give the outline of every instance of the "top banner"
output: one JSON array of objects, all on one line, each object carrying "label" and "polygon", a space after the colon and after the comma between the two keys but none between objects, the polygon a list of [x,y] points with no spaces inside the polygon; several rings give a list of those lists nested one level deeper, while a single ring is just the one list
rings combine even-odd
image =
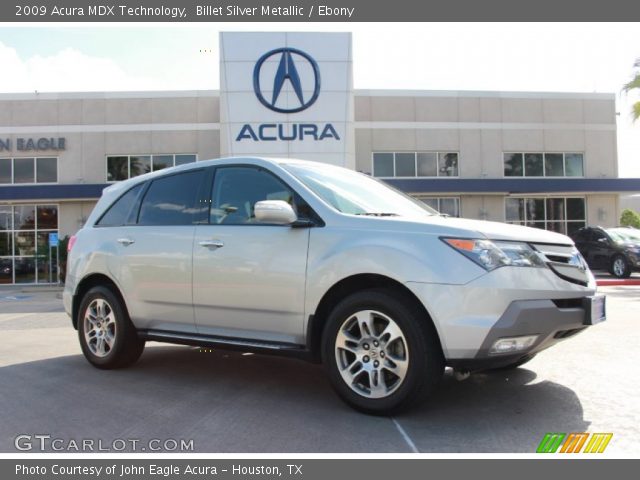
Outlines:
[{"label": "top banner", "polygon": [[610,0],[606,2],[591,0],[448,0],[393,0],[242,0],[220,1],[192,0],[124,0],[87,2],[83,0],[17,0],[0,4],[0,22],[7,22],[357,22],[474,21],[637,21],[640,17],[640,3],[627,0]]}]

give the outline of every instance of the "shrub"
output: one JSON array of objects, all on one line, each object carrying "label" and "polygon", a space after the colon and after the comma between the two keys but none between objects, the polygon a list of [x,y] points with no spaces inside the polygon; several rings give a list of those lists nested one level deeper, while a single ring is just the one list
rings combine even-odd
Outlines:
[{"label": "shrub", "polygon": [[624,209],[621,214],[620,221],[621,226],[628,226],[640,229],[640,215],[636,212],[630,209]]}]

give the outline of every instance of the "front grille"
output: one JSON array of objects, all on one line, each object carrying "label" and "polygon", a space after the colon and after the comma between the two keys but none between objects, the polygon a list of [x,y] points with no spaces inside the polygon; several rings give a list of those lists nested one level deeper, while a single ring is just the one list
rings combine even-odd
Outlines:
[{"label": "front grille", "polygon": [[577,251],[574,246],[570,245],[539,244],[532,244],[532,247],[540,253],[550,261],[560,263],[569,264],[571,260],[575,255]]},{"label": "front grille", "polygon": [[530,244],[544,259],[552,271],[559,277],[566,281],[583,286],[588,286],[588,268],[584,260],[576,248],[572,245],[540,244]]},{"label": "front grille", "polygon": [[549,254],[545,254],[546,258],[550,261],[558,263],[563,263],[568,264],[570,259],[569,257],[557,255]]}]

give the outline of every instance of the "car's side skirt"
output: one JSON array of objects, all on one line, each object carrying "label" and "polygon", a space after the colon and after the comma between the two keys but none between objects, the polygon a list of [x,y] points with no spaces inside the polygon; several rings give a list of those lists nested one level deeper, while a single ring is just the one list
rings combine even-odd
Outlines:
[{"label": "car's side skirt", "polygon": [[138,330],[138,336],[143,340],[194,346],[267,354],[300,358],[306,360],[311,360],[311,356],[306,346],[296,344],[280,342],[270,342],[251,339],[196,334],[170,331],[147,329],[142,330]]}]

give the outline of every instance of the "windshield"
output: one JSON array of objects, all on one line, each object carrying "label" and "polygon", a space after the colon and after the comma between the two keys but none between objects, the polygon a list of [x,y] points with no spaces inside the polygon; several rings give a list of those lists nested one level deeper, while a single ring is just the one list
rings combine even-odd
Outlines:
[{"label": "windshield", "polygon": [[283,166],[329,205],[343,213],[357,215],[388,216],[413,216],[438,215],[437,211],[420,202],[367,175],[359,173],[343,168],[322,165],[316,166],[311,165],[289,164]]},{"label": "windshield", "polygon": [[607,234],[616,242],[640,242],[640,231],[626,228],[617,228],[615,229],[607,229]]}]

